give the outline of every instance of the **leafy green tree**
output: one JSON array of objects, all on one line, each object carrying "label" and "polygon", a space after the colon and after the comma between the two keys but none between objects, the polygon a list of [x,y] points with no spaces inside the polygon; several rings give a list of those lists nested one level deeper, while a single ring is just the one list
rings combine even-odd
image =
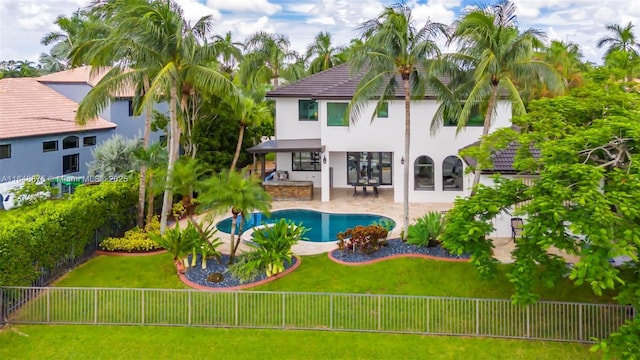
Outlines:
[{"label": "leafy green tree", "polygon": [[243,97],[234,110],[236,116],[240,123],[240,127],[237,144],[230,168],[231,171],[236,170],[236,167],[240,153],[243,141],[245,130],[248,126],[258,126],[263,123],[272,120],[272,114],[268,106],[264,103],[259,103],[255,101],[250,97]]},{"label": "leafy green tree", "polygon": [[246,88],[250,89],[263,84],[271,84],[275,90],[279,85],[279,80],[283,75],[288,61],[296,59],[297,53],[291,49],[290,39],[285,35],[281,34],[273,34],[262,31],[259,31],[248,38],[245,43],[246,52],[243,61],[240,66],[239,78],[241,82]]},{"label": "leafy green tree", "polygon": [[[144,180],[146,181],[144,194],[146,195],[147,211],[146,224],[151,224],[154,213],[154,207],[155,197],[162,193],[164,181],[162,177],[164,167],[165,170],[168,157],[165,145],[159,141],[146,148],[142,147],[137,148],[134,152],[134,156],[140,169],[145,168],[147,172]],[[138,205],[140,207],[140,200]]]},{"label": "leafy green tree", "polygon": [[134,154],[140,146],[140,139],[127,139],[117,133],[111,137],[92,149],[92,155],[94,160],[88,164],[88,170],[90,175],[102,178],[107,181],[111,178],[126,176],[133,170],[137,169],[137,162]]},{"label": "leafy green tree", "polygon": [[[525,219],[521,236],[517,239],[512,256],[515,260],[508,278],[515,288],[514,302],[528,304],[539,299],[533,283],[539,280],[552,287],[567,271],[565,259],[549,252],[551,246],[580,257],[570,271],[570,278],[578,285],[588,282],[597,296],[609,289],[619,290],[618,302],[640,307],[640,283],[638,257],[640,246],[640,166],[640,92],[621,83],[607,81],[591,83],[571,91],[570,95],[533,101],[527,114],[513,119],[514,124],[522,128],[522,133],[511,129],[501,129],[488,136],[486,143],[465,153],[489,164],[492,152],[513,142],[518,145],[514,167],[518,172],[539,174],[528,187],[517,179],[497,178],[495,187],[479,186],[475,196],[457,200],[453,209],[447,213],[447,226],[442,237],[444,246],[451,251],[472,253],[471,261],[485,276],[494,272],[493,244],[488,236],[494,229],[492,221],[499,213],[508,212]],[[612,337],[602,349],[621,355],[618,351],[632,351],[640,348],[640,321],[637,317],[623,326],[619,335]],[[627,273],[611,264],[608,260],[617,256],[629,256]],[[539,157],[532,150],[535,146],[539,151]]]},{"label": "leafy green tree", "polygon": [[232,74],[238,63],[242,60],[243,56],[242,52],[244,48],[244,43],[233,41],[231,32],[227,32],[224,36],[216,35],[213,38],[213,45],[218,56],[217,58],[222,66],[223,71],[229,74]]},{"label": "leafy green tree", "polygon": [[335,47],[332,43],[332,37],[330,33],[321,31],[315,37],[312,43],[307,47],[306,56],[310,60],[309,71],[311,75],[328,69],[345,62],[345,60],[337,56],[343,51],[343,47],[339,46]]},{"label": "leafy green tree", "polygon": [[[344,116],[346,121],[355,121],[361,116],[362,112],[372,99],[376,99],[376,109],[380,109],[387,100],[395,98],[396,90],[402,87],[405,101],[405,120],[404,155],[405,160],[403,176],[403,227],[406,233],[409,223],[409,201],[410,137],[411,99],[424,97],[427,77],[424,71],[427,61],[430,57],[439,55],[440,51],[433,38],[439,33],[444,33],[445,25],[429,22],[416,29],[409,5],[401,3],[384,9],[376,18],[365,22],[360,27],[361,34],[366,40],[361,49],[352,54],[351,63],[353,73],[364,73]],[[374,119],[376,112],[374,111],[371,119]]]},{"label": "leafy green tree", "polygon": [[0,78],[7,78],[30,77],[35,77],[40,75],[40,70],[39,65],[37,65],[31,61],[27,60],[18,61],[12,60],[5,61],[0,61]]},{"label": "leafy green tree", "polygon": [[[220,214],[225,213],[231,209],[232,221],[230,239],[230,257],[229,264],[233,263],[238,246],[240,242],[246,216],[253,211],[259,211],[267,214],[271,208],[270,197],[255,178],[250,176],[246,176],[238,172],[232,171],[225,173],[221,173],[206,180],[201,194],[199,194],[198,200],[200,209],[205,210],[212,210],[216,213]],[[241,219],[238,227],[238,231],[236,236],[236,229],[238,222],[238,216]]]},{"label": "leafy green tree", "polygon": [[[438,128],[442,123],[444,117],[456,118],[459,131],[465,127],[473,109],[480,109],[485,115],[483,130],[483,138],[487,136],[497,110],[497,104],[501,97],[507,97],[511,103],[513,115],[521,115],[526,113],[525,105],[518,88],[527,82],[540,81],[553,93],[561,93],[563,89],[562,80],[556,71],[548,63],[534,59],[534,49],[542,47],[542,33],[534,28],[520,32],[516,26],[515,5],[509,1],[503,1],[495,5],[471,11],[455,22],[450,42],[459,44],[457,52],[445,58],[448,63],[443,72],[454,77],[452,84],[459,87],[453,88],[444,84],[442,79],[434,78],[434,88],[437,92],[441,104],[432,123],[432,130]],[[480,182],[480,169],[476,169],[473,183],[474,187]]]},{"label": "leafy green tree", "polygon": [[635,35],[633,32],[634,25],[630,22],[623,27],[618,24],[610,24],[606,25],[606,29],[612,34],[610,36],[606,36],[598,40],[597,47],[600,48],[609,45],[605,53],[605,58],[611,53],[615,51],[621,51],[633,53],[637,56],[640,49],[640,45],[636,40]]}]

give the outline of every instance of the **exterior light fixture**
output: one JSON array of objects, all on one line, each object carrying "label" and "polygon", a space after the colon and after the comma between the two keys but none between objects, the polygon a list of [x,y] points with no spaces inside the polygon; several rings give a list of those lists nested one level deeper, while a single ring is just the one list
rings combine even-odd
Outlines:
[{"label": "exterior light fixture", "polygon": [[326,156],[323,156],[322,162],[324,163],[322,164],[326,164],[327,162]]},{"label": "exterior light fixture", "polygon": [[402,157],[400,161],[401,164],[404,165],[405,161],[404,157]]}]

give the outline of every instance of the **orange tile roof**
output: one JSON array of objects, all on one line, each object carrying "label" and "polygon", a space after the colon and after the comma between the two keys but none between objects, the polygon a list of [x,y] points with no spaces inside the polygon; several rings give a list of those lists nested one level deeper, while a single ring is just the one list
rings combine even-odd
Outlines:
[{"label": "orange tile roof", "polygon": [[88,122],[84,127],[75,123],[75,117],[78,104],[45,85],[39,82],[37,78],[9,78],[0,80],[0,139],[5,139],[93,130],[103,130],[116,128],[116,124],[101,118]]},{"label": "orange tile roof", "polygon": [[[68,83],[72,84],[85,83],[93,87],[94,87],[111,68],[109,67],[98,68],[96,72],[92,75],[91,72],[91,66],[83,66],[77,68],[53,73],[39,77],[38,80],[43,83]],[[132,86],[125,86],[117,91],[115,95],[117,97],[135,97],[135,88]]]}]

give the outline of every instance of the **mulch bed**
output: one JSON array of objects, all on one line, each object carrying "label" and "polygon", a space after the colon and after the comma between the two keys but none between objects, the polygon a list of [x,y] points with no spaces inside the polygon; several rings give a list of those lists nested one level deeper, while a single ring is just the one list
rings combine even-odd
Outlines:
[{"label": "mulch bed", "polygon": [[[296,256],[293,257],[290,264],[285,262],[285,271],[273,277],[269,277],[263,272],[251,282],[241,283],[227,272],[227,264],[229,259],[229,255],[223,254],[221,257],[221,263],[214,259],[207,259],[207,269],[201,269],[201,256],[197,256],[195,267],[190,267],[183,273],[178,273],[181,280],[190,287],[202,290],[237,290],[249,288],[264,284],[285,276],[297,268],[301,264],[301,259]],[[210,274],[217,272],[221,273],[223,277],[222,281],[217,283],[208,281],[207,278]]]},{"label": "mulch bed", "polygon": [[408,244],[399,239],[392,239],[387,241],[387,246],[383,247],[375,253],[371,254],[365,254],[358,251],[354,252],[350,251],[333,250],[328,253],[329,258],[333,261],[345,265],[363,265],[400,257],[415,257],[456,262],[468,262],[470,257],[468,254],[458,255],[452,254],[440,246],[432,247],[425,247]]}]

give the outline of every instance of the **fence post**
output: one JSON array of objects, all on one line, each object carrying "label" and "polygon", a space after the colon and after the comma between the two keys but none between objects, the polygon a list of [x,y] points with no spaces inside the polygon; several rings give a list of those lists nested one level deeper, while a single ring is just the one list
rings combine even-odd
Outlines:
[{"label": "fence post", "polygon": [[475,317],[476,321],[476,330],[475,332],[477,337],[479,334],[479,301],[481,300],[477,299],[476,300],[476,305],[475,309],[476,315]]},{"label": "fence post", "polygon": [[238,293],[236,290],[235,295],[235,326],[237,327],[239,326],[238,315]]},{"label": "fence post", "polygon": [[50,321],[50,290],[51,289],[47,288],[46,293],[46,304],[47,308],[46,317],[47,320],[46,321],[48,324]]},{"label": "fence post", "polygon": [[583,305],[581,302],[579,305],[579,341],[582,342],[583,340]]},{"label": "fence post", "polygon": [[378,330],[379,332],[381,329],[381,297],[382,296],[378,295]]},{"label": "fence post", "polygon": [[285,303],[285,294],[283,291],[282,296],[282,328],[284,329],[286,326],[285,316],[286,312]]},{"label": "fence post", "polygon": [[529,338],[530,338],[530,306],[531,305],[527,304],[526,309],[526,337]]},{"label": "fence post", "polygon": [[334,295],[332,294],[330,294],[330,314],[329,312],[330,318],[330,323],[329,328],[332,329],[333,329],[333,319]]},{"label": "fence post", "polygon": [[145,289],[142,289],[141,292],[141,324],[145,325]]},{"label": "fence post", "polygon": [[98,288],[95,288],[94,291],[94,324],[97,324],[98,320]]},{"label": "fence post", "polygon": [[192,292],[190,289],[188,292],[188,325],[191,325],[192,323]]},{"label": "fence post", "polygon": [[0,326],[5,324],[5,319],[9,316],[5,316],[4,296],[2,287],[1,289],[0,287]]}]

